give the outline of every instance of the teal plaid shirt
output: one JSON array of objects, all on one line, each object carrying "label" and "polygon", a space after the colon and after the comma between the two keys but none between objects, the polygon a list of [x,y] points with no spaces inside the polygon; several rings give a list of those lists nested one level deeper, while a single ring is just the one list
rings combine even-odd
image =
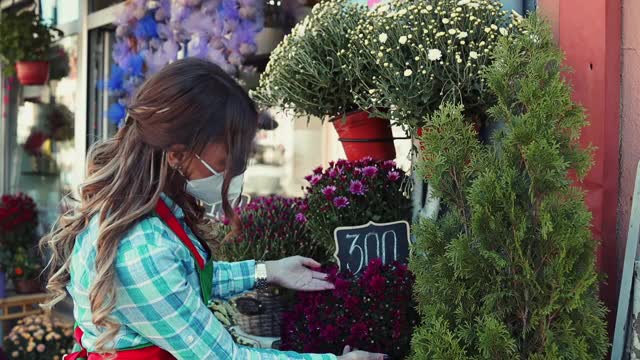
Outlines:
[{"label": "teal plaid shirt", "polygon": [[[156,217],[149,217],[136,224],[121,240],[115,262],[117,295],[116,307],[112,314],[113,319],[122,324],[112,348],[119,349],[136,346],[150,342],[168,351],[178,359],[234,359],[261,360],[282,359],[335,360],[335,355],[302,354],[244,347],[235,344],[231,336],[202,301],[200,286],[195,260],[176,235]],[[71,279],[67,288],[74,301],[74,317],[84,332],[82,340],[84,347],[91,351],[101,330],[93,325],[89,299],[89,290],[95,278],[96,241],[99,233],[99,223],[96,215],[82,233],[78,235],[72,254],[70,269]],[[214,262],[213,297],[227,298],[254,288],[254,264],[254,260],[234,263]],[[163,196],[203,257],[207,258],[205,250],[184,222],[184,214],[171,200]]]}]

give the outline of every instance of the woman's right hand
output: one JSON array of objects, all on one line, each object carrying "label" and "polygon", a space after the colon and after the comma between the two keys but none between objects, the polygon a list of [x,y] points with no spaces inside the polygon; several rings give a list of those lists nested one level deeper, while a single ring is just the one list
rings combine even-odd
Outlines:
[{"label": "woman's right hand", "polygon": [[342,355],[338,357],[338,360],[387,360],[389,359],[388,355],[376,353],[371,353],[363,351],[355,350],[352,351],[351,347],[347,345],[345,347]]}]

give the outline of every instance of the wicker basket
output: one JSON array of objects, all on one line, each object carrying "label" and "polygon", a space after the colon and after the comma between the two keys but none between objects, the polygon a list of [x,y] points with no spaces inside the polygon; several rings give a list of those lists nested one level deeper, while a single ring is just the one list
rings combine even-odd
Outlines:
[{"label": "wicker basket", "polygon": [[235,298],[231,301],[237,311],[234,315],[233,321],[245,332],[251,335],[263,337],[280,337],[281,333],[282,314],[286,306],[286,301],[280,289],[273,287],[267,287],[267,288],[246,293],[241,296]]}]

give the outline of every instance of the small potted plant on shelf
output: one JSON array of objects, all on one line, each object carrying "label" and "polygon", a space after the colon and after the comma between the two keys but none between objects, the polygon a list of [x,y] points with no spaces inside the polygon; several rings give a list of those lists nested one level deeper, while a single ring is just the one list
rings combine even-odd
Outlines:
[{"label": "small potted plant on shelf", "polygon": [[62,31],[44,22],[33,10],[13,14],[3,13],[0,17],[0,59],[4,65],[5,75],[12,75],[17,72],[18,79],[22,85],[42,85],[48,81],[49,73],[49,62],[54,41],[63,35]]},{"label": "small potted plant on shelf", "polygon": [[266,107],[280,106],[292,110],[297,115],[314,117],[331,120],[339,135],[347,156],[351,160],[357,160],[368,155],[380,160],[395,159],[395,149],[389,120],[369,117],[368,107],[361,107],[355,103],[353,93],[364,87],[360,83],[352,82],[346,71],[347,68],[356,64],[362,68],[358,72],[367,72],[374,63],[363,60],[354,63],[352,59],[356,54],[346,57],[341,54],[350,53],[348,32],[369,15],[367,6],[354,4],[346,0],[328,0],[320,3],[314,7],[311,14],[295,27],[272,53],[267,67],[260,80],[260,85],[256,91],[252,92],[257,101]]},{"label": "small potted plant on shelf", "polygon": [[74,343],[73,337],[73,324],[63,322],[44,314],[32,315],[19,320],[4,339],[4,350],[7,356],[12,359],[37,360],[51,360],[60,359],[66,354],[70,353]]},{"label": "small potted plant on shelf", "polygon": [[21,294],[27,294],[36,293],[42,290],[41,282],[39,277],[43,268],[41,258],[37,255],[33,249],[29,249],[23,246],[20,246],[14,249],[13,257],[8,275],[13,281],[16,293]]},{"label": "small potted plant on shelf", "polygon": [[[243,226],[237,235],[225,236],[230,230],[225,219],[217,231],[223,239],[212,245],[216,259],[227,261],[258,260],[267,261],[297,255],[313,258],[318,261],[325,262],[330,258],[330,253],[324,245],[311,236],[306,227],[306,218],[307,204],[303,199],[278,196],[256,197],[247,206],[237,209]],[[279,337],[281,325],[281,316],[287,302],[281,289],[269,287],[266,289],[245,294],[233,300],[238,310],[234,315],[234,322],[245,332],[252,335],[267,337]]]},{"label": "small potted plant on shelf", "polygon": [[28,196],[24,194],[19,194],[15,195],[3,195],[0,199],[0,298],[4,297],[5,288],[3,283],[6,278],[6,271],[11,275],[15,258],[15,252],[18,247],[35,245],[36,236],[35,232],[38,222],[37,210],[35,202]]}]

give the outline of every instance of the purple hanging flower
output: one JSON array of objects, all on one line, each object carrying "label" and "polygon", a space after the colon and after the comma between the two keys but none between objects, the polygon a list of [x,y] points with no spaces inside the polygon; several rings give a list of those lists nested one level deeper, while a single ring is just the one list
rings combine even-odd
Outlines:
[{"label": "purple hanging flower", "polygon": [[365,166],[367,167],[363,168],[362,173],[367,177],[374,177],[378,172],[378,168],[374,166]]},{"label": "purple hanging flower", "polygon": [[348,199],[346,197],[342,196],[337,196],[333,201],[334,206],[339,209],[344,208],[346,208],[350,203]]},{"label": "purple hanging flower", "polygon": [[147,39],[158,37],[157,28],[157,24],[154,18],[150,15],[146,15],[136,23],[134,30],[134,35],[139,39],[149,40]]},{"label": "purple hanging flower", "polygon": [[389,180],[394,182],[400,179],[400,173],[397,171],[390,171],[387,176],[387,177]]},{"label": "purple hanging flower", "polygon": [[114,64],[111,68],[111,72],[110,77],[108,81],[108,91],[119,91],[123,90],[123,86],[125,73],[118,65]]},{"label": "purple hanging flower", "polygon": [[349,190],[352,194],[357,195],[365,195],[366,191],[366,187],[361,181],[357,180],[352,180],[350,184]]},{"label": "purple hanging flower", "polygon": [[322,189],[322,193],[328,198],[332,198],[336,191],[336,187],[332,185],[329,185]]},{"label": "purple hanging flower", "polygon": [[117,102],[110,105],[107,114],[109,121],[117,125],[118,124],[124,119],[126,115],[126,111],[125,107],[118,102]]}]

